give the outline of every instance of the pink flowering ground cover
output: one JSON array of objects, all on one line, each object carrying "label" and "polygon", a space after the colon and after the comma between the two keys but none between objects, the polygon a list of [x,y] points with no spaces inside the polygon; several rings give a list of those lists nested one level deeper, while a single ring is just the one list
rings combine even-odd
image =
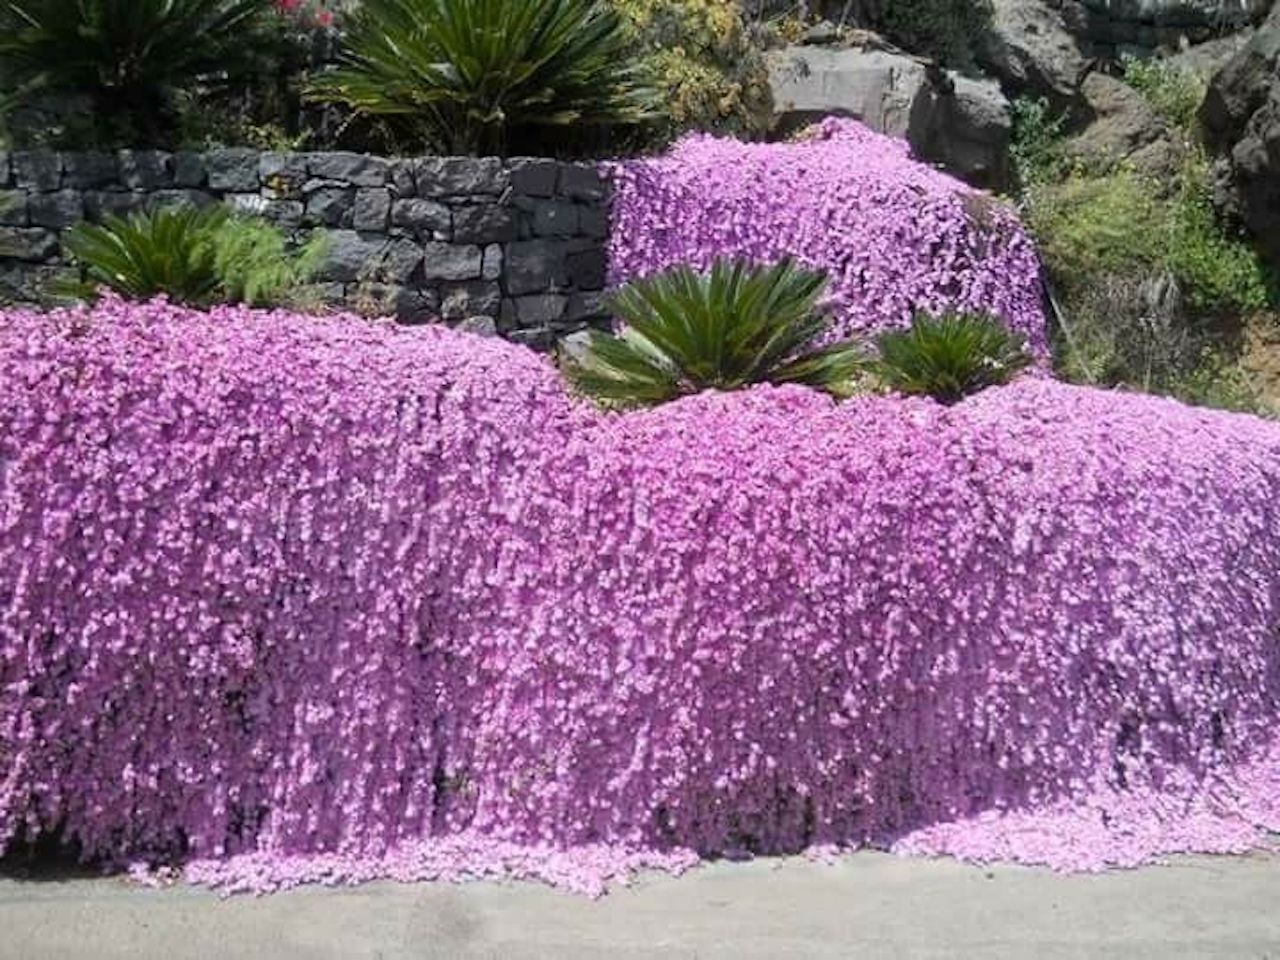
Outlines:
[{"label": "pink flowering ground cover", "polygon": [[444,330],[218,307],[210,313],[108,300],[90,311],[0,313],[0,848],[49,832],[122,866],[181,862],[188,878],[236,891],[375,878],[534,877],[592,894],[642,868],[681,869],[708,855],[868,846],[1085,869],[1141,862],[1178,850],[1248,850],[1279,824],[1280,427],[1260,420],[1028,378],[946,409],[929,401],[873,396],[840,403],[797,386],[695,396],[644,413],[606,414],[569,396],[549,362],[524,348]]},{"label": "pink flowering ground cover", "polygon": [[853,120],[828,117],[795,143],[754,144],[702,135],[688,135],[664,155],[608,164],[614,192],[609,254],[611,280],[620,282],[684,263],[706,267],[718,256],[735,256],[769,264],[788,254],[806,266],[826,272],[839,335],[870,334],[907,325],[915,308],[989,311],[1023,334],[1036,355],[1047,356],[1039,261],[1032,242],[1013,210],[949,176],[912,159],[907,142],[882,135]]}]

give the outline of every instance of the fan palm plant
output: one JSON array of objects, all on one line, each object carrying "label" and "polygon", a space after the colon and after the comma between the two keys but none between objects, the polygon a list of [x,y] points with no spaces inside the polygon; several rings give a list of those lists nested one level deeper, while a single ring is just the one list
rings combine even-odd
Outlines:
[{"label": "fan palm plant", "polygon": [[904,394],[931,396],[943,403],[952,403],[989,386],[1007,383],[1031,362],[1023,336],[1008,329],[999,321],[985,314],[950,313],[937,317],[917,311],[909,330],[885,332],[876,339],[879,356],[872,369],[885,386]]},{"label": "fan palm plant", "polygon": [[10,108],[46,94],[86,95],[100,124],[114,123],[151,142],[158,138],[170,112],[169,96],[174,90],[213,86],[232,78],[269,40],[257,27],[272,9],[271,0],[6,0],[0,7],[0,84],[9,92],[3,105]]},{"label": "fan palm plant", "polygon": [[705,389],[732,390],[756,383],[802,383],[842,396],[852,392],[866,361],[859,346],[847,341],[818,346],[828,324],[818,306],[827,281],[822,274],[800,269],[787,259],[769,267],[752,266],[742,261],[720,259],[706,273],[682,266],[625,285],[612,297],[611,307],[623,323],[617,336],[593,331],[584,351],[563,361],[566,377],[581,391],[613,407],[653,405]]},{"label": "fan palm plant", "polygon": [[523,127],[638,123],[650,115],[654,95],[640,79],[640,67],[624,24],[610,6],[596,0],[366,0],[350,17],[340,67],[312,81],[307,93],[311,99],[345,104],[357,115],[386,121],[430,149],[467,154],[504,152],[510,131]]},{"label": "fan palm plant", "polygon": [[112,215],[105,217],[102,225],[81,222],[66,232],[63,242],[79,263],[87,278],[89,291],[105,286],[130,299],[146,299],[165,293],[172,301],[201,306],[212,300],[219,286],[212,232],[228,216],[224,208],[212,207],[200,210],[188,206],[149,213],[134,214],[128,221]]},{"label": "fan palm plant", "polygon": [[325,234],[318,232],[299,249],[292,249],[278,229],[265,221],[229,215],[224,207],[200,209],[183,207],[133,215],[129,220],[108,216],[101,226],[82,222],[67,231],[64,241],[88,280],[63,291],[88,298],[104,286],[127,298],[141,300],[164,294],[174,301],[200,307],[216,301],[268,306],[290,301],[322,261],[327,245]]}]

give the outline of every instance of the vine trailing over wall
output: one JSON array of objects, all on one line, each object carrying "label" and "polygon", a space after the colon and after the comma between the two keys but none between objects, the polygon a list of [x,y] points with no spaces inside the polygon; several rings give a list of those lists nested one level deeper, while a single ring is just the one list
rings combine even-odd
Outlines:
[{"label": "vine trailing over wall", "polygon": [[1090,869],[1182,850],[1243,850],[1280,824],[1280,650],[1274,636],[1280,609],[1280,426],[1029,377],[946,408],[922,398],[833,399],[795,385],[706,394],[620,416],[574,402],[548,361],[520,347],[448,331],[223,307],[207,312],[105,299],[95,308],[48,316],[10,310],[0,323],[0,629],[0,848],[49,831],[115,862],[194,856],[188,876],[232,888],[270,889],[308,880],[523,875],[597,893],[606,879],[641,866],[686,867],[696,855],[866,843]]}]

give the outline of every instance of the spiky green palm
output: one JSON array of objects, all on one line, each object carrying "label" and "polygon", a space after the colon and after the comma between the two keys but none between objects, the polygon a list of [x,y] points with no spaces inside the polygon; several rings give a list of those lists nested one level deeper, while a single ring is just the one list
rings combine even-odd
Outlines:
[{"label": "spiky green palm", "polygon": [[393,119],[429,148],[457,153],[504,152],[508,133],[515,127],[579,124],[635,124],[651,114],[655,94],[641,80],[640,68],[624,25],[612,8],[597,0],[365,0],[349,20],[341,67],[316,79],[307,89],[310,99],[342,103],[359,115]]},{"label": "spiky green palm", "polygon": [[998,320],[983,314],[951,313],[936,317],[918,311],[909,330],[885,332],[876,339],[879,355],[873,370],[886,386],[901,393],[931,396],[943,403],[952,403],[989,386],[1007,383],[1031,362],[1023,335],[1011,331]]},{"label": "spiky green palm", "polygon": [[866,361],[859,346],[847,341],[817,346],[828,325],[817,305],[827,282],[822,274],[800,269],[787,259],[767,268],[722,258],[706,273],[682,266],[625,285],[612,297],[611,307],[623,324],[617,336],[593,331],[585,351],[563,361],[566,375],[579,390],[612,406],[650,406],[705,389],[732,390],[756,383],[801,383],[841,395],[852,392]]},{"label": "spiky green palm", "polygon": [[79,262],[91,288],[107,287],[130,299],[145,299],[165,293],[172,301],[201,306],[211,301],[219,288],[220,280],[215,261],[214,231],[228,217],[225,208],[215,207],[199,210],[188,206],[134,215],[128,220],[108,215],[102,225],[80,223],[68,230],[62,241]]},{"label": "spiky green palm", "polygon": [[257,28],[272,9],[271,0],[3,0],[0,4],[0,81],[9,95],[4,105],[10,108],[43,93],[79,94],[90,97],[99,121],[130,124],[139,135],[155,135],[163,125],[167,96],[173,89],[206,88],[233,75],[272,42],[268,34]]}]

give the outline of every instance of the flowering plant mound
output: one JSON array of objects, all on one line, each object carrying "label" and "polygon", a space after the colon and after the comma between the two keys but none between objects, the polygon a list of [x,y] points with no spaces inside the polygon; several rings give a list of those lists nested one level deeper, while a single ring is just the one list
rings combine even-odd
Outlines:
[{"label": "flowering plant mound", "polygon": [[1280,754],[1276,742],[1280,664],[1280,428],[1259,420],[1027,378],[946,408],[926,399],[871,397],[841,403],[796,385],[702,394],[638,413],[606,414],[570,398],[547,361],[519,347],[450,332],[220,307],[207,315],[160,303],[130,306],[109,298],[90,311],[0,314],[0,845],[49,830],[113,860],[186,857],[188,877],[236,889],[375,877],[534,876],[589,892],[639,866],[682,867],[707,854],[870,843],[1090,869],[1181,850],[1243,850],[1280,823]]},{"label": "flowering plant mound", "polygon": [[619,283],[682,263],[705,268],[717,257],[731,256],[767,263],[791,255],[803,266],[828,272],[839,337],[907,326],[916,308],[939,314],[954,310],[994,314],[1025,337],[1035,354],[1048,355],[1039,268],[1033,243],[1010,208],[911,158],[907,143],[875,133],[855,120],[829,118],[811,129],[806,140],[781,144],[754,144],[700,135],[688,135],[663,156],[628,160],[607,165],[614,183],[613,222],[609,243],[611,281]]}]

